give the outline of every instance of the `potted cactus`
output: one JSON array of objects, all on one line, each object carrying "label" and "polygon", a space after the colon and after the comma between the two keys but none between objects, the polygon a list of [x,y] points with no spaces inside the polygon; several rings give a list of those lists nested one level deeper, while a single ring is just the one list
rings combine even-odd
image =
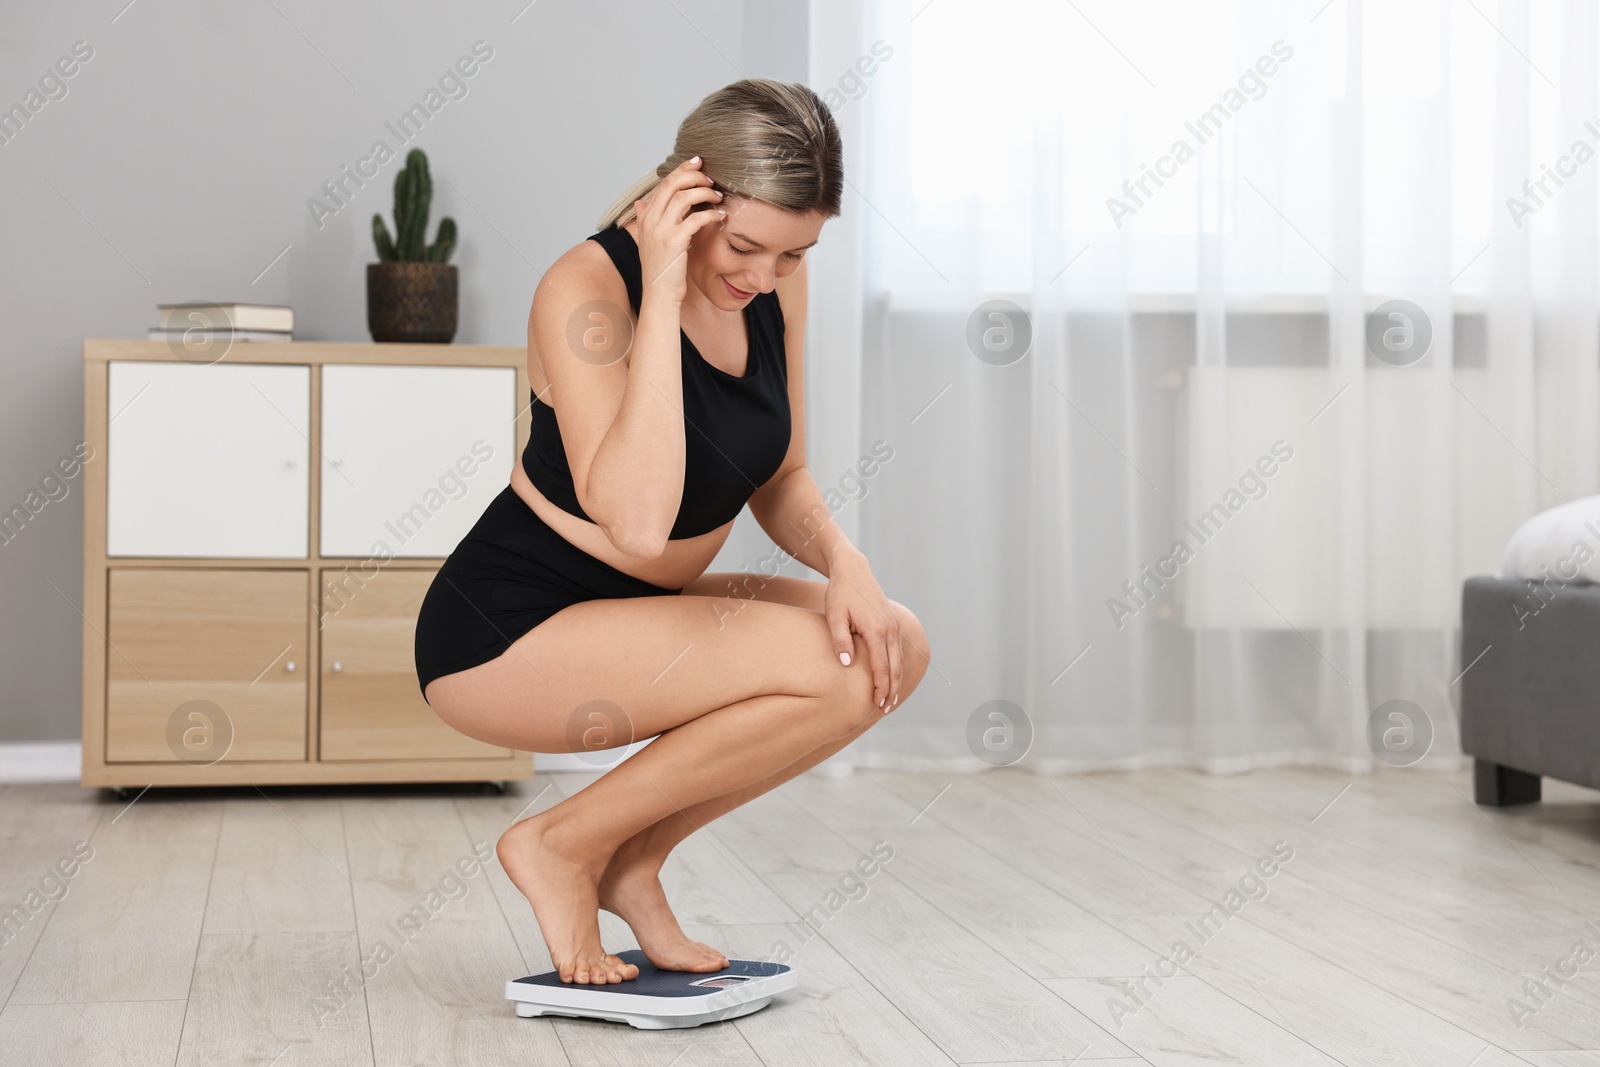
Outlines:
[{"label": "potted cactus", "polygon": [[394,211],[395,233],[392,238],[381,214],[374,214],[372,222],[373,235],[380,262],[367,265],[368,328],[375,342],[450,343],[457,329],[458,293],[458,269],[447,262],[456,244],[456,226],[453,218],[441,218],[434,243],[426,244],[426,229],[431,202],[431,179],[425,152],[412,148],[394,182]]}]

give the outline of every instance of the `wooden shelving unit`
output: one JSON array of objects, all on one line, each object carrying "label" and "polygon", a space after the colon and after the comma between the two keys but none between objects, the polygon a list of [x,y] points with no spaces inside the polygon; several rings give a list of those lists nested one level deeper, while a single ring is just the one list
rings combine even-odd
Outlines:
[{"label": "wooden shelving unit", "polygon": [[[532,755],[482,744],[449,728],[427,707],[416,684],[412,645],[417,607],[444,555],[498,491],[529,433],[525,349],[518,347],[325,343],[236,343],[216,362],[197,361],[159,341],[86,339],[83,346],[87,460],[84,465],[83,785],[92,787],[509,780],[533,776]],[[346,546],[381,528],[410,536],[412,552],[322,552],[329,539]],[[358,454],[350,463],[325,453],[325,437]]]}]

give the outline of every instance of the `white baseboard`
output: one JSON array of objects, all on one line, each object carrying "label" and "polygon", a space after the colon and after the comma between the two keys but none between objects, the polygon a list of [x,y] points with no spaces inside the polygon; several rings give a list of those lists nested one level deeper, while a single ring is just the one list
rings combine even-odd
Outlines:
[{"label": "white baseboard", "polygon": [[[81,781],[81,742],[22,742],[18,743],[0,743],[0,783],[72,782]],[[620,749],[585,756],[575,753],[534,753],[536,772],[604,772],[648,744],[653,738]],[[815,768],[813,773],[827,777],[849,776],[853,769],[852,762],[842,753],[831,758]]]},{"label": "white baseboard", "polygon": [[[622,748],[596,752],[591,754],[561,753],[554,754],[534,753],[535,773],[558,772],[605,772],[653,741],[654,737]],[[855,764],[847,749],[837,753],[811,769],[810,773],[821,777],[836,778],[849,776],[854,772]]]},{"label": "white baseboard", "polygon": [[80,742],[25,742],[0,744],[0,783],[61,782],[75,782],[81,780],[82,747]]},{"label": "white baseboard", "polygon": [[589,753],[533,753],[536,774],[547,772],[603,772],[610,769],[650,743],[653,737],[621,748],[605,750]]},{"label": "white baseboard", "polygon": [[[23,743],[0,743],[0,784],[11,783],[79,781],[81,777],[81,742],[27,742]],[[624,749],[597,753],[586,758],[574,753],[551,754],[535,753],[536,771],[605,771],[647,744],[647,740],[628,746]]]}]

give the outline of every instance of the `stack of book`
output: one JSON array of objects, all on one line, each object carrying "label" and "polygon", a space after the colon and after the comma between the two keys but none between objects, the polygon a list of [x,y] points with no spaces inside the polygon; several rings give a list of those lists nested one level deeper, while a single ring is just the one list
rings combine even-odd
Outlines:
[{"label": "stack of book", "polygon": [[148,339],[183,342],[185,335],[196,337],[195,331],[237,341],[258,342],[287,342],[293,340],[294,313],[292,307],[287,306],[234,303],[215,304],[200,302],[158,305],[161,325],[148,329]]}]

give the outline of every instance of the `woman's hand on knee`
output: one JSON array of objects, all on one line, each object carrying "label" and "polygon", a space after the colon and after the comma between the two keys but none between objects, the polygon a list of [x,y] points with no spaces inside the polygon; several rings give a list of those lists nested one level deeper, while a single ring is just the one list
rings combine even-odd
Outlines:
[{"label": "woman's hand on knee", "polygon": [[903,670],[898,619],[873,574],[865,556],[858,552],[841,558],[833,565],[826,591],[824,615],[841,663],[849,667],[854,649],[853,633],[860,635],[864,642],[873,679],[872,703],[886,712],[893,707],[899,694]]}]

